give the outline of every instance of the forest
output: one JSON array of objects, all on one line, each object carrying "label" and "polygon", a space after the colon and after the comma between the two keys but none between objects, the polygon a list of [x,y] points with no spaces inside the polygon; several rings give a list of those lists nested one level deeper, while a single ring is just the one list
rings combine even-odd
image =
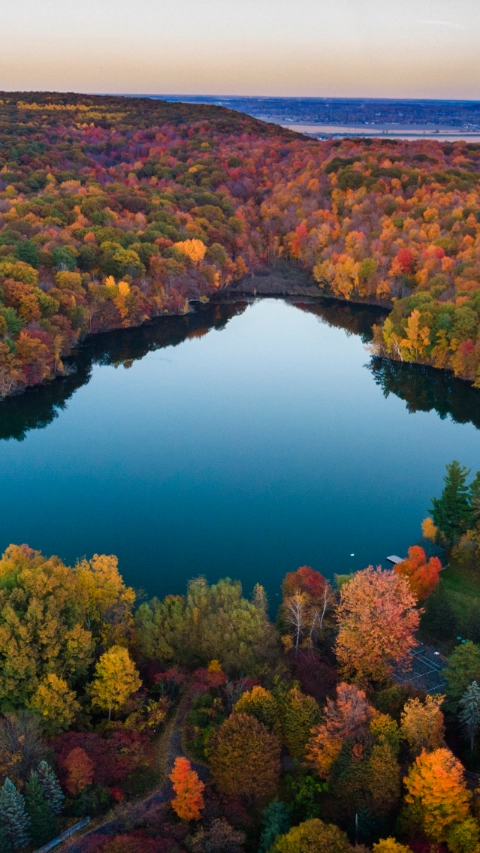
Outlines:
[{"label": "forest", "polygon": [[380,357],[446,369],[480,387],[480,207],[478,181],[480,144],[372,139],[313,140],[224,108],[145,99],[40,93],[0,93],[0,398],[74,370],[70,353],[84,336],[109,329],[135,326],[163,314],[185,314],[192,303],[204,302],[244,276],[281,258],[311,273],[322,295],[388,307],[389,317],[375,329],[372,351]]},{"label": "forest", "polygon": [[[149,599],[124,584],[115,555],[97,555],[68,566],[57,556],[47,557],[25,545],[10,545],[0,559],[0,848],[3,853],[35,850],[86,816],[92,822],[69,842],[70,853],[368,853],[477,853],[480,848],[480,639],[477,620],[465,604],[477,607],[480,582],[480,480],[456,461],[447,466],[442,495],[432,500],[431,515],[422,522],[422,538],[394,568],[371,567],[330,580],[309,565],[285,574],[278,614],[271,613],[262,585],[245,598],[240,583],[227,578],[211,584],[203,577],[191,579],[185,594]],[[441,649],[437,688],[429,692],[408,668],[419,654],[433,653],[434,643]],[[469,586],[459,598],[461,578]],[[446,554],[447,569],[437,554]]]}]

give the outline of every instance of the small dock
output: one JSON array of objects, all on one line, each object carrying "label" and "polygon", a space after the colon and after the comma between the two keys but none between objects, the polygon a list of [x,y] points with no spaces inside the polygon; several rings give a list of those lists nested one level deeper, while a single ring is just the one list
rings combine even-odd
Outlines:
[{"label": "small dock", "polygon": [[392,563],[393,565],[397,565],[403,562],[405,558],[401,558],[396,555],[391,555],[386,558],[388,562]]}]

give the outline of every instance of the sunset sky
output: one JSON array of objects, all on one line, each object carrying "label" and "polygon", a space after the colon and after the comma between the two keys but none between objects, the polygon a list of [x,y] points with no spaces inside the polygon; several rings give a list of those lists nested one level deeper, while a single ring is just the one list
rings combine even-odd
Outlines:
[{"label": "sunset sky", "polygon": [[305,96],[369,96],[453,98],[480,99],[480,0],[281,0],[115,0],[82,0],[81,4],[60,0],[17,0],[2,7],[2,47],[0,53],[0,90],[46,90],[124,93],[230,94]]}]

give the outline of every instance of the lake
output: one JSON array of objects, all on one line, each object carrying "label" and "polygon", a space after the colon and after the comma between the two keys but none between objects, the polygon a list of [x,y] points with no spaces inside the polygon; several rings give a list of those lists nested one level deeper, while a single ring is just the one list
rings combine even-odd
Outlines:
[{"label": "lake", "polygon": [[278,299],[208,304],[186,317],[162,318],[141,328],[100,335],[84,343],[75,359],[76,374],[0,403],[0,547],[22,542],[72,563],[84,554],[115,553],[126,582],[150,595],[183,592],[188,579],[203,574],[212,582],[225,575],[241,580],[248,594],[257,581],[264,584],[274,606],[283,574],[307,563],[329,577],[383,562],[388,554],[405,555],[408,546],[417,540],[432,497],[440,493],[445,465],[455,458],[475,470],[480,467],[480,392],[446,373],[372,358],[366,349],[372,323],[380,317],[377,309],[326,300],[297,305]]}]

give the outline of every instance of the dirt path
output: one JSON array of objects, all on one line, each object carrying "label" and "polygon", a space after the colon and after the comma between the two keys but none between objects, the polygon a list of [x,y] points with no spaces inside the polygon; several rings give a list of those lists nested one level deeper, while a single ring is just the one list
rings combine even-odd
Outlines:
[{"label": "dirt path", "polygon": [[[182,744],[182,731],[186,716],[190,710],[192,698],[187,692],[182,698],[173,716],[169,722],[156,745],[157,765],[161,783],[160,787],[143,800],[131,803],[124,807],[118,807],[115,814],[109,820],[86,833],[80,838],[69,841],[65,846],[58,848],[73,853],[84,853],[90,845],[94,838],[100,841],[103,837],[115,835],[121,831],[126,819],[129,823],[138,821],[172,798],[172,784],[168,778],[176,758],[184,755]],[[192,761],[192,766],[203,779],[206,774],[206,768]]]}]

